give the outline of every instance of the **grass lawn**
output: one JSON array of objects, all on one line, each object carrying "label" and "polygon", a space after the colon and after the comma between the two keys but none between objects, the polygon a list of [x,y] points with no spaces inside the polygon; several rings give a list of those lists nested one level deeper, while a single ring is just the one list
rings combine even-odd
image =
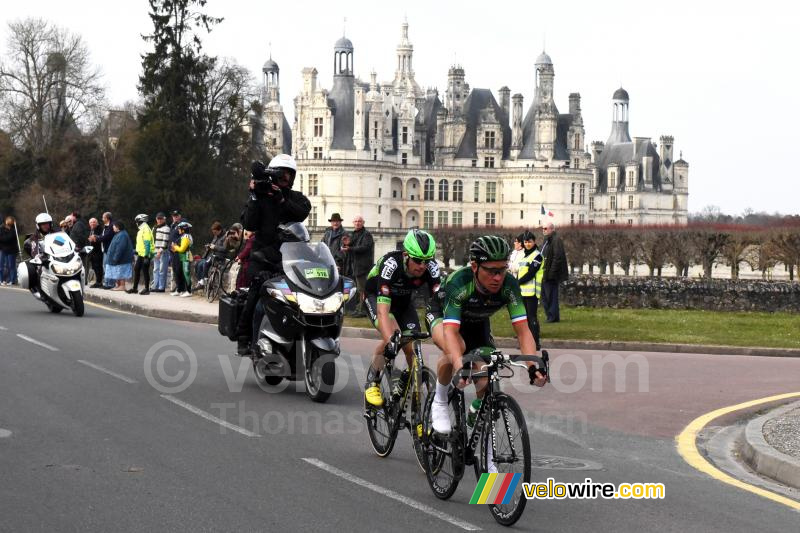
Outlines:
[{"label": "grass lawn", "polygon": [[[549,324],[543,322],[544,318],[540,309],[541,333],[543,339],[622,341],[740,346],[778,348],[800,348],[800,314],[747,312],[725,312],[685,310],[623,309],[605,309],[561,306],[561,322]],[[512,337],[513,333],[506,311],[499,311],[492,319],[493,334],[498,337]],[[371,327],[368,320],[347,318],[344,325],[358,327]]]}]

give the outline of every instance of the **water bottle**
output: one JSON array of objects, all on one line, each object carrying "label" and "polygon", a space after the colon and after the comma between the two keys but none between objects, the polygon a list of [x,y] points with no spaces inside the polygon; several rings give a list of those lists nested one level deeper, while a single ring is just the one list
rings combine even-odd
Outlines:
[{"label": "water bottle", "polygon": [[467,423],[468,428],[473,428],[477,414],[482,404],[482,400],[479,398],[475,398],[471,403],[468,410]]},{"label": "water bottle", "polygon": [[394,379],[394,384],[392,392],[392,398],[394,402],[398,402],[404,394],[406,389],[407,384],[409,380],[409,370],[405,369],[395,381]]}]

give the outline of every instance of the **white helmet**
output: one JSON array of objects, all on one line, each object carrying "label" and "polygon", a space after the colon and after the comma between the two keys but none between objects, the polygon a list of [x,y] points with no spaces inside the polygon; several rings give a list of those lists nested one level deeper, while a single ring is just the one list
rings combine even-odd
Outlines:
[{"label": "white helmet", "polygon": [[273,157],[268,165],[268,168],[286,168],[292,170],[295,174],[297,170],[297,165],[294,159],[291,155],[287,154],[279,154]]},{"label": "white helmet", "polygon": [[147,223],[150,217],[146,214],[139,214],[135,217],[134,221],[137,226],[143,223]]},{"label": "white helmet", "polygon": [[35,221],[35,222],[37,226],[41,224],[47,223],[51,223],[51,225],[53,220],[52,218],[49,214],[45,213],[41,213],[36,216]]}]

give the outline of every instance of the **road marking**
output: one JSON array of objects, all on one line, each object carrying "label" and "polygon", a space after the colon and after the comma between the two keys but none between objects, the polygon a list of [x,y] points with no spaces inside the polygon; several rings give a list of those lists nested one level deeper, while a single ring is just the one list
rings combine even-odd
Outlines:
[{"label": "road marking", "polygon": [[0,331],[8,331],[7,328],[6,328],[2,326],[0,326]]},{"label": "road marking", "polygon": [[163,394],[160,396],[175,404],[205,419],[220,425],[225,428],[239,433],[249,437],[260,437],[261,435],[230,423],[215,416],[209,413],[180,400],[171,395]]},{"label": "road marking", "polygon": [[17,334],[17,338],[18,337],[26,341],[39,346],[47,349],[51,351],[59,351],[59,349],[37,340],[22,334]]},{"label": "road marking", "polygon": [[77,362],[116,378],[130,384],[134,384],[138,382],[137,381],[120,374],[114,372],[98,365],[89,362],[84,360],[78,360]]},{"label": "road marking", "polygon": [[716,468],[701,455],[696,445],[696,439],[699,432],[709,423],[720,416],[744,409],[780,400],[800,397],[800,392],[794,392],[754,400],[718,409],[700,416],[692,421],[676,438],[678,452],[687,463],[696,469],[720,481],[800,511],[800,502],[772,492],[757,486],[751,485],[740,480],[736,479]]},{"label": "road marking", "polygon": [[0,438],[7,438],[11,436],[12,434],[12,432],[11,431],[6,429],[0,428]]},{"label": "road marking", "polygon": [[434,508],[407,497],[395,492],[343,471],[324,462],[315,458],[303,458],[304,461],[310,464],[346,480],[368,489],[439,519],[465,530],[470,531],[479,531],[481,528],[440,511]]}]

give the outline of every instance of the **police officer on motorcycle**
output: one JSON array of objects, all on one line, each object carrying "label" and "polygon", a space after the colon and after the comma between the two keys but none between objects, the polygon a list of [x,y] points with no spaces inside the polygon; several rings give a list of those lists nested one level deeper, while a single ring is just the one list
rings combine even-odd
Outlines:
[{"label": "police officer on motorcycle", "polygon": [[[35,221],[37,228],[36,232],[24,241],[23,246],[24,249],[31,259],[35,259],[41,255],[45,234],[53,233],[52,218],[48,213],[41,213],[36,216]],[[30,263],[30,261],[25,261],[25,267],[20,266],[18,269],[18,276],[21,287],[27,287],[38,299],[39,291],[39,266]]]},{"label": "police officer on motorcycle", "polygon": [[281,271],[281,258],[278,225],[304,221],[311,210],[310,200],[300,192],[292,189],[298,167],[293,157],[287,154],[280,154],[273,157],[266,168],[261,161],[254,162],[251,169],[250,196],[243,216],[244,230],[256,232],[247,275],[249,286],[247,301],[239,321],[237,331],[238,342],[237,351],[242,356],[249,354],[253,335],[253,317],[259,294],[259,290],[264,281],[274,274]]}]

